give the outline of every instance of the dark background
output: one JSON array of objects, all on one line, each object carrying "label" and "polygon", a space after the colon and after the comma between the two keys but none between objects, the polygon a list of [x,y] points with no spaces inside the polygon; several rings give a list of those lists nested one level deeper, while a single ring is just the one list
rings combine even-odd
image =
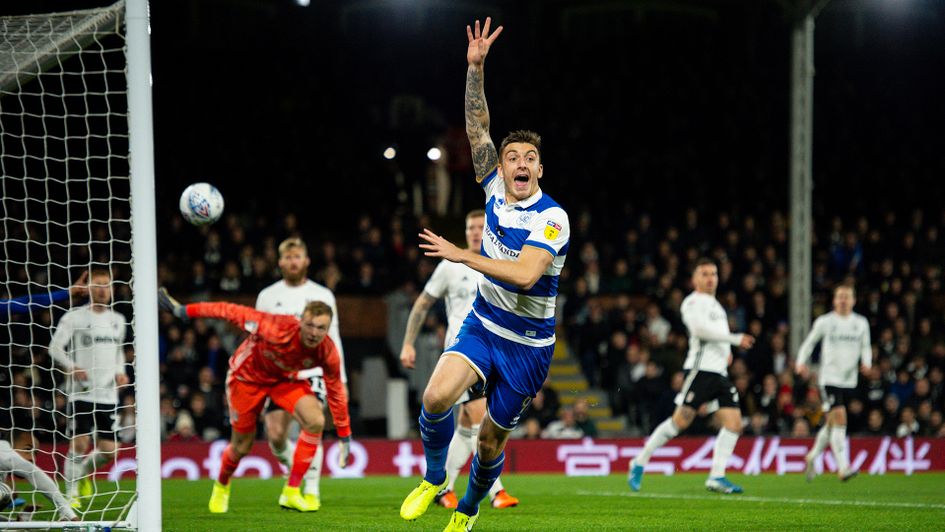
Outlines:
[{"label": "dark background", "polygon": [[[306,8],[289,1],[162,1],[151,4],[158,209],[170,216],[180,191],[192,181],[212,181],[225,193],[229,213],[303,213],[303,225],[331,232],[353,223],[362,211],[384,216],[404,206],[393,174],[401,169],[406,185],[423,178],[426,149],[450,134],[451,171],[459,183],[462,209],[479,206],[462,136],[465,24],[490,14],[506,28],[488,60],[486,90],[497,140],[512,128],[531,128],[544,135],[545,189],[570,209],[593,209],[601,223],[618,222],[627,212],[658,211],[680,214],[688,207],[711,213],[722,208],[751,213],[787,207],[790,30],[795,3],[766,1],[568,2],[314,1]],[[830,2],[817,20],[814,141],[817,214],[859,215],[880,208],[936,207],[941,204],[945,115],[945,5],[934,0]],[[0,11],[23,12],[93,5],[97,2],[23,2],[2,7]],[[380,155],[388,144],[400,149],[396,163],[386,162]]]}]

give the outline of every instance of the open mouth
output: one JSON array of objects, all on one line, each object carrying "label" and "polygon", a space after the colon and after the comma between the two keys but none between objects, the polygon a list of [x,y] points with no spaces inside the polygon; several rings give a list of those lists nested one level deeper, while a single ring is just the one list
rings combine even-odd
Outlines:
[{"label": "open mouth", "polygon": [[529,178],[527,174],[519,174],[514,177],[514,182],[517,184],[523,185],[528,183],[529,182]]}]

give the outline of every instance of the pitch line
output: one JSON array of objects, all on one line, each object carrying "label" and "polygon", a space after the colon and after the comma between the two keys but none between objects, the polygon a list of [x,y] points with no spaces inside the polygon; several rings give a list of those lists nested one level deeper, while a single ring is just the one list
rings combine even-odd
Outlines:
[{"label": "pitch line", "polygon": [[904,508],[916,508],[945,510],[945,504],[897,502],[867,501],[796,498],[787,498],[748,496],[736,494],[725,497],[721,496],[697,495],[683,495],[652,493],[610,492],[596,492],[584,490],[580,490],[575,493],[581,496],[595,496],[641,498],[726,501],[807,504],[813,504],[833,506],[891,507]]}]

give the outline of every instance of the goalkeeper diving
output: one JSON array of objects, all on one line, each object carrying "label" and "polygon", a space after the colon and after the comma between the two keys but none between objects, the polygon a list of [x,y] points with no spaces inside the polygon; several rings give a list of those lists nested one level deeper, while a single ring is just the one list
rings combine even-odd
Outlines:
[{"label": "goalkeeper diving", "polygon": [[294,416],[302,428],[296,447],[288,480],[279,499],[280,507],[303,512],[315,511],[319,508],[307,502],[300,490],[303,477],[308,470],[320,441],[325,421],[322,405],[309,384],[299,373],[321,366],[327,391],[327,399],[341,443],[338,461],[341,468],[347,467],[351,430],[345,389],[341,380],[340,358],[337,347],[328,335],[333,313],[330,306],[320,300],[308,303],[300,319],[290,315],[278,315],[261,312],[246,306],[222,302],[181,305],[162,288],[159,294],[160,307],[182,320],[201,318],[223,319],[236,325],[251,334],[231,355],[226,382],[227,395],[233,432],[230,443],[222,454],[218,477],[214,485],[209,505],[210,513],[224,513],[228,511],[231,478],[243,456],[249,453],[254,441],[257,422],[267,397]]}]

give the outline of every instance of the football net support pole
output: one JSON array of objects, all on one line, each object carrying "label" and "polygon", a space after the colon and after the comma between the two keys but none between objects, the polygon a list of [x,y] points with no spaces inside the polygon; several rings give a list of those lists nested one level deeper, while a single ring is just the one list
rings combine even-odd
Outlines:
[{"label": "football net support pole", "polygon": [[161,468],[159,398],[158,324],[156,231],[151,74],[150,47],[150,30],[147,0],[126,0],[126,40],[127,44],[129,135],[131,189],[132,255],[135,324],[137,431],[137,515],[132,516],[139,530],[145,532],[160,532],[162,522]]},{"label": "football net support pole", "polygon": [[790,148],[790,258],[789,311],[790,329],[788,346],[790,354],[796,353],[811,327],[812,287],[812,203],[813,187],[812,164],[814,54],[814,19],[829,0],[798,0],[791,35]]},{"label": "football net support pole", "polygon": [[[105,267],[114,275],[115,307],[125,309],[130,298],[135,357],[134,407],[120,408],[118,430],[134,432],[134,445],[118,444],[135,452],[135,459],[124,458],[112,466],[107,482],[98,467],[89,465],[86,475],[98,473],[93,496],[79,512],[81,523],[61,523],[40,496],[47,510],[0,515],[3,528],[109,527],[113,529],[161,530],[161,514],[158,341],[157,327],[155,223],[149,37],[147,0],[120,0],[112,6],[81,11],[0,18],[0,226],[0,297],[47,294],[68,287],[83,270]],[[72,418],[61,404],[66,372],[50,362],[46,350],[58,318],[70,303],[54,303],[48,319],[38,306],[22,316],[2,316],[5,327],[0,333],[0,354],[6,379],[0,398],[14,421],[2,423],[3,432],[28,441],[43,435],[51,445],[35,451],[36,462],[53,480],[62,481],[67,438],[64,427]],[[123,471],[138,469],[133,492],[127,482],[117,482]],[[136,422],[121,423],[133,408]],[[15,417],[17,409],[41,415]],[[21,491],[24,497],[37,498],[36,492]],[[36,421],[48,419],[52,427]]]}]

